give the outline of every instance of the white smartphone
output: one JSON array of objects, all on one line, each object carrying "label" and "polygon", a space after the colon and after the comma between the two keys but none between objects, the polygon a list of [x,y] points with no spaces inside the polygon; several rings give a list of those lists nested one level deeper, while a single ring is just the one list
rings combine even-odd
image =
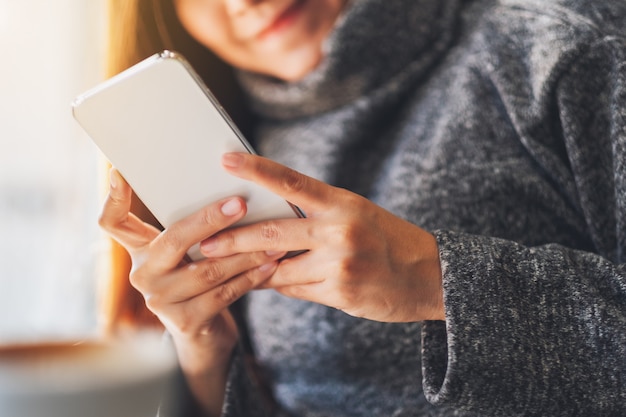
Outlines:
[{"label": "white smartphone", "polygon": [[[164,228],[219,199],[237,195],[247,200],[248,214],[237,224],[242,225],[269,219],[304,217],[300,210],[280,197],[252,183],[227,174],[221,166],[220,159],[225,152],[255,152],[218,102],[187,61],[178,53],[165,51],[148,58],[77,97],[72,104],[73,115],[109,161],[116,167],[138,196]],[[187,253],[193,261],[202,258],[197,244]]]}]

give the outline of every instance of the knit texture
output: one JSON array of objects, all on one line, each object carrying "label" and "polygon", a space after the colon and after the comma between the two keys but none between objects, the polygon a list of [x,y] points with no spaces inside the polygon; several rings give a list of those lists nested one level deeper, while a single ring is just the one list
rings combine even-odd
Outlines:
[{"label": "knit texture", "polygon": [[626,416],[626,40],[626,5],[625,1],[569,0],[354,0],[327,43],[327,60],[301,83],[287,84],[251,73],[240,76],[260,121],[253,140],[259,152],[309,175],[362,194],[402,218],[433,232],[438,240],[443,270],[446,322],[387,324],[354,318],[331,308],[287,298],[267,289],[247,296],[247,319],[253,348],[280,408],[270,413],[259,400],[254,382],[236,354],[230,379],[224,415],[245,417],[283,415],[302,417],[386,416],[401,417],[469,415],[490,416]]}]

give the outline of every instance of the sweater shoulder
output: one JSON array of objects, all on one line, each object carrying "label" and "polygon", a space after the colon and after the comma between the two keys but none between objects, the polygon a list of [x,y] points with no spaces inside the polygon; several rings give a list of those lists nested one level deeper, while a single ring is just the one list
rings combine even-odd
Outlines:
[{"label": "sweater shoulder", "polygon": [[505,32],[524,32],[528,36],[550,41],[551,35],[567,34],[571,42],[612,37],[624,38],[626,34],[626,2],[622,1],[611,2],[592,0],[498,0],[493,3],[487,20]]},{"label": "sweater shoulder", "polygon": [[[594,66],[589,71],[614,65],[615,59],[622,60],[625,54],[626,2],[598,2],[594,0],[487,0],[474,3],[468,8],[465,17],[468,36],[462,50],[462,64],[491,80],[499,93],[515,100],[514,108],[538,105],[542,107],[564,76],[570,73],[594,51]],[[579,82],[587,82],[584,76]]]}]

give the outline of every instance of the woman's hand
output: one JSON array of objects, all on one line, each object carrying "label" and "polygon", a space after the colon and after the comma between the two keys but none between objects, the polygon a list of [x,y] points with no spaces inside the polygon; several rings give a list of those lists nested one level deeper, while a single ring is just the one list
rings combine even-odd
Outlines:
[{"label": "woman's hand", "polygon": [[395,216],[364,198],[348,191],[327,185],[264,158],[245,154],[233,153],[223,156],[223,166],[232,174],[259,184],[298,206],[306,213],[307,218],[276,220],[224,231],[204,241],[201,246],[202,253],[209,257],[264,250],[285,252],[299,250],[308,251],[292,258],[282,260],[277,270],[263,286],[275,289],[285,295],[334,307],[352,315],[380,321],[397,322],[445,319],[438,248],[434,236],[420,228]]},{"label": "woman's hand", "polygon": [[[219,414],[230,356],[238,337],[237,327],[227,307],[247,292],[257,287],[272,275],[277,267],[277,259],[285,254],[260,252],[232,253],[225,257],[207,259],[191,263],[182,262],[190,247],[236,222],[245,215],[246,206],[242,198],[231,198],[213,204],[173,225],[162,232],[142,221],[130,212],[132,190],[114,168],[111,172],[111,187],[100,218],[100,226],[129,251],[132,261],[131,283],[143,294],[147,306],[160,320],[172,336],[182,368],[196,396],[209,414]],[[206,393],[213,393],[215,398],[209,398]]]}]

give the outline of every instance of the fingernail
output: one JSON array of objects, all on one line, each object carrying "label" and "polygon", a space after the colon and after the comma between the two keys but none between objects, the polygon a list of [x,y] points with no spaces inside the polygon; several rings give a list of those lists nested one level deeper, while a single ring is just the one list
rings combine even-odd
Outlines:
[{"label": "fingernail", "polygon": [[203,241],[200,246],[200,249],[202,253],[209,253],[213,251],[217,248],[217,243],[215,239],[210,239]]},{"label": "fingernail", "polygon": [[243,155],[240,153],[227,153],[222,156],[222,163],[225,167],[236,168],[240,166],[243,162]]},{"label": "fingernail", "polygon": [[242,205],[240,200],[235,198],[230,200],[229,200],[221,206],[221,212],[226,216],[233,216],[241,212],[242,208]]},{"label": "fingernail", "polygon": [[275,268],[276,266],[276,262],[272,262],[260,266],[258,267],[259,271],[263,272],[267,272]]}]

